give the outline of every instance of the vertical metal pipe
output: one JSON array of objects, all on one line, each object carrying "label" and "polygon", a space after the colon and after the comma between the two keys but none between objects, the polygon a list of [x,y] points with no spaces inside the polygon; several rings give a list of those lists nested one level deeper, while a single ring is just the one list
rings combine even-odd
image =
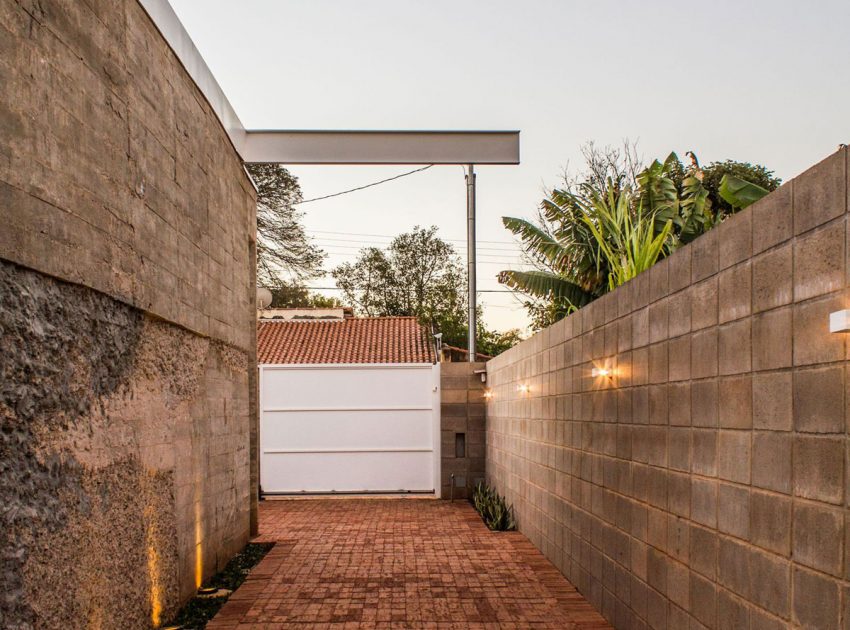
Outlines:
[{"label": "vertical metal pipe", "polygon": [[469,361],[473,363],[476,359],[476,338],[477,326],[476,317],[477,303],[476,268],[476,240],[475,211],[476,201],[474,164],[468,164],[466,176],[467,198],[467,241],[468,263],[468,339]]}]

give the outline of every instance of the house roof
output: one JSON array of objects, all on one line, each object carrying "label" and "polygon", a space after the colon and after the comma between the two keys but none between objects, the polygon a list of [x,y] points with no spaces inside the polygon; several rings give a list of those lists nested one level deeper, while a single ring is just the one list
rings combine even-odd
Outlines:
[{"label": "house roof", "polygon": [[434,348],[427,334],[415,317],[368,317],[329,321],[314,320],[302,321],[262,321],[258,323],[258,364],[323,364],[348,363],[435,363]]}]

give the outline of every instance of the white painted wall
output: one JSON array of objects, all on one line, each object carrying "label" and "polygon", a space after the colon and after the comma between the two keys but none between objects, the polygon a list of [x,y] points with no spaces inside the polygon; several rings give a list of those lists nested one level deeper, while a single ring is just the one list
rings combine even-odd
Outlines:
[{"label": "white painted wall", "polygon": [[260,481],[264,493],[323,492],[434,492],[439,496],[440,480],[440,419],[439,364],[334,364],[330,365],[260,365]]}]

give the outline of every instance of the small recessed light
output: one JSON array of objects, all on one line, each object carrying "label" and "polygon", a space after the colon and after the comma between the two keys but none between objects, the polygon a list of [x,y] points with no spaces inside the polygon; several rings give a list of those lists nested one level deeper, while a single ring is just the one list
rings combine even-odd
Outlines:
[{"label": "small recessed light", "polygon": [[520,384],[517,389],[519,392],[524,394],[529,392],[529,386],[525,384]]},{"label": "small recessed light", "polygon": [[845,332],[850,331],[850,310],[840,310],[842,311],[831,312],[829,318],[829,330],[831,333],[840,332]]},{"label": "small recessed light", "polygon": [[487,400],[491,399],[492,397],[492,391],[488,390],[485,390],[483,394],[483,397]]},{"label": "small recessed light", "polygon": [[591,373],[592,377],[610,377],[612,374],[612,370],[607,368],[593,367]]}]

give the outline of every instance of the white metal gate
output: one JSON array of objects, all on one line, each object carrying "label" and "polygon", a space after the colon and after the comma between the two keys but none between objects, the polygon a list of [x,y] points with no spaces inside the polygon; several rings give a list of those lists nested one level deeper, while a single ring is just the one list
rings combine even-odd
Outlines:
[{"label": "white metal gate", "polygon": [[354,364],[308,365],[260,365],[260,481],[264,493],[382,492],[440,492],[440,421],[439,364]]}]

